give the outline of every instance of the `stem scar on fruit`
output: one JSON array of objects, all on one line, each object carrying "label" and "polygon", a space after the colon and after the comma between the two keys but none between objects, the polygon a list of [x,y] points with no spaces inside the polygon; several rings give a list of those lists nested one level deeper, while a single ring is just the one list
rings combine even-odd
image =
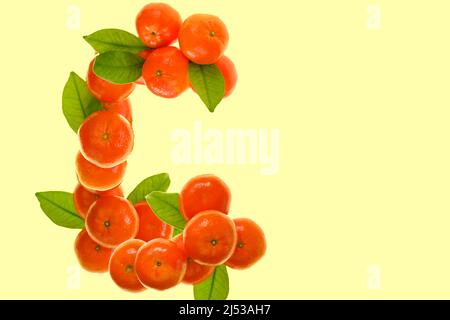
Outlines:
[{"label": "stem scar on fruit", "polygon": [[104,226],[107,228],[109,228],[111,225],[110,221],[108,220],[104,222]]},{"label": "stem scar on fruit", "polygon": [[132,265],[127,265],[125,269],[125,272],[128,273],[132,273],[134,269]]}]

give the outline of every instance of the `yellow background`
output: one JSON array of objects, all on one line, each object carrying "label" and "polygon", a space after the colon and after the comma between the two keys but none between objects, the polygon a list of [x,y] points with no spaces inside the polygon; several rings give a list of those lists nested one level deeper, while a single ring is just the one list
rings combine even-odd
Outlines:
[{"label": "yellow background", "polygon": [[[237,90],[212,116],[191,91],[172,101],[157,98],[140,86],[133,95],[136,141],[124,185],[127,192],[145,177],[162,172],[170,172],[173,183],[170,190],[178,192],[186,180],[197,174],[212,172],[222,177],[233,191],[232,216],[250,216],[264,227],[268,241],[268,255],[254,268],[244,272],[230,271],[231,299],[370,298],[450,298],[450,151],[450,90],[449,1],[369,0],[188,1],[169,1],[184,17],[199,12],[218,14],[228,26],[232,38],[227,53],[236,63],[240,78]],[[147,1],[65,0],[2,1],[0,5],[1,45],[1,164],[0,298],[37,298],[192,299],[191,287],[184,286],[162,293],[151,291],[136,295],[123,292],[114,286],[108,275],[81,274],[81,289],[67,289],[68,267],[77,265],[72,244],[78,232],[57,228],[43,215],[33,194],[38,191],[57,190],[72,191],[75,185],[74,159],[78,146],[77,138],[68,126],[61,111],[61,92],[71,70],[83,75],[94,53],[81,37],[102,28],[115,27],[134,32],[134,16]],[[178,128],[191,128],[198,119],[208,128],[275,128],[281,131],[280,172],[273,176],[261,176],[258,166],[174,166],[171,160],[171,133]],[[382,30],[367,29],[368,6],[379,3],[382,13]],[[81,30],[68,30],[66,25],[70,3],[81,9]],[[371,265],[381,272],[381,289],[370,290]]]}]

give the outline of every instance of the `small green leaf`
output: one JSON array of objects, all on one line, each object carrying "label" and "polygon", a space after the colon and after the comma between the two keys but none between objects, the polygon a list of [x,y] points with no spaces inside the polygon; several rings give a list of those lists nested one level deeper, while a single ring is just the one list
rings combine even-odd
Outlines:
[{"label": "small green leaf", "polygon": [[136,54],[144,50],[148,49],[142,42],[138,37],[126,31],[118,29],[104,29],[83,37],[99,54],[110,51],[121,51],[128,52]]},{"label": "small green leaf", "polygon": [[172,236],[172,238],[174,238],[179,235],[183,233],[183,230],[176,228],[174,228]]},{"label": "small green leaf", "polygon": [[110,51],[101,54],[96,58],[93,69],[95,74],[103,79],[115,84],[126,84],[131,83],[139,79],[142,74],[142,68],[145,61],[144,59],[132,53],[120,51]]},{"label": "small green leaf", "polygon": [[229,292],[229,279],[227,270],[226,266],[221,266],[217,267],[211,277],[199,284],[194,286],[194,294],[195,300],[226,300],[228,296]]},{"label": "small green leaf", "polygon": [[184,230],[185,224],[186,226],[186,221],[183,217],[179,209],[179,194],[155,191],[146,197],[147,202],[150,206],[159,219],[168,224],[178,229]]},{"label": "small green leaf", "polygon": [[144,180],[132,191],[128,197],[128,199],[131,203],[136,204],[140,202],[145,201],[147,196],[148,195],[155,191],[159,191],[166,192],[170,185],[170,178],[167,173],[163,173],[158,175],[152,176]]},{"label": "small green leaf", "polygon": [[73,198],[73,194],[65,192],[55,191],[57,192],[40,192],[35,194],[40,203],[40,206],[43,211],[56,225],[67,228],[74,229],[80,229],[84,228],[84,221],[76,212],[74,205]]},{"label": "small green leaf", "polygon": [[94,97],[92,95],[87,87],[86,82],[80,77],[76,73],[72,72],[64,88],[62,100],[62,105],[63,113],[69,125],[73,131],[78,132],[78,128],[87,117],[94,112],[103,109],[101,103]]},{"label": "small green leaf", "polygon": [[190,62],[189,67],[189,78],[192,85],[194,89],[208,108],[210,112],[214,112],[219,103],[221,102],[224,96],[225,90],[225,82],[222,74],[216,65],[200,65]]}]

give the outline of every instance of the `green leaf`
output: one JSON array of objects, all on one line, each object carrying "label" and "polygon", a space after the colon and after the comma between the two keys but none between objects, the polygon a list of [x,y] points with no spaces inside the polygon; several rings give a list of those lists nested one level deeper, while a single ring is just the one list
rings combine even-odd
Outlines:
[{"label": "green leaf", "polygon": [[43,211],[56,225],[67,228],[74,229],[80,229],[84,228],[84,221],[76,212],[74,205],[73,198],[73,194],[65,192],[55,191],[57,192],[39,192],[35,194],[40,203],[40,206]]},{"label": "green leaf", "polygon": [[229,292],[229,279],[227,270],[226,266],[221,266],[217,267],[211,277],[199,284],[194,286],[194,294],[195,300],[226,300],[228,296]]},{"label": "green leaf", "polygon": [[101,54],[96,58],[93,69],[95,74],[103,79],[115,84],[124,84],[131,83],[139,79],[142,74],[142,68],[145,61],[144,59],[132,53],[120,51],[110,51]]},{"label": "green leaf", "polygon": [[78,128],[87,117],[94,112],[103,109],[101,103],[94,97],[92,95],[87,87],[86,82],[80,77],[76,73],[72,72],[64,88],[62,100],[62,107],[64,115],[69,125],[73,131],[78,132]]},{"label": "green leaf", "polygon": [[156,191],[146,197],[147,202],[150,206],[155,214],[164,222],[178,229],[184,230],[184,228],[187,222],[183,217],[179,209],[179,194]]},{"label": "green leaf", "polygon": [[176,228],[174,228],[172,236],[172,238],[174,238],[179,235],[183,233],[183,230]]},{"label": "green leaf", "polygon": [[126,31],[118,29],[104,29],[93,33],[90,35],[83,37],[99,54],[110,51],[121,51],[128,52],[136,54],[144,50],[148,49],[138,37]]},{"label": "green leaf", "polygon": [[170,185],[170,178],[167,173],[163,173],[158,175],[152,176],[144,180],[132,191],[128,197],[128,199],[131,203],[136,204],[140,202],[145,201],[148,195],[155,191],[159,191],[166,192]]},{"label": "green leaf", "polygon": [[190,62],[189,67],[189,78],[192,85],[194,89],[208,108],[210,112],[214,112],[219,103],[221,102],[224,96],[225,90],[225,82],[222,74],[216,65],[200,65]]}]

